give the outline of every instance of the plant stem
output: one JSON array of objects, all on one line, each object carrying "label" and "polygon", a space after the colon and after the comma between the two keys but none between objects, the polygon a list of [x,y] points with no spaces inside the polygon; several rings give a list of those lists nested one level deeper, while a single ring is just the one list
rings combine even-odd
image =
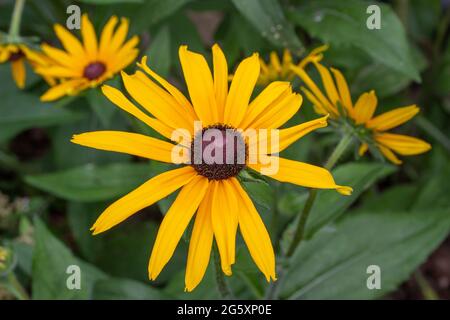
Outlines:
[{"label": "plant stem", "polygon": [[414,275],[418,285],[419,285],[421,292],[423,296],[426,300],[439,300],[439,296],[438,295],[430,284],[424,276],[420,270],[417,270]]},{"label": "plant stem", "polygon": [[9,32],[9,36],[12,41],[15,41],[18,37],[19,36],[21,20],[24,6],[25,2],[25,0],[16,0],[15,3],[11,20]]},{"label": "plant stem", "polygon": [[[287,257],[291,257],[294,253],[299,244],[304,238],[306,223],[316,198],[317,194],[317,189],[311,189],[310,191],[304,207],[300,215],[293,239],[290,245],[286,255]],[[347,149],[351,143],[353,138],[351,133],[345,133],[324,166],[326,170],[331,170],[337,162]]]},{"label": "plant stem", "polygon": [[446,8],[444,15],[441,19],[437,28],[436,36],[434,44],[434,52],[435,56],[438,56],[443,44],[444,44],[445,38],[450,22],[450,8]]},{"label": "plant stem", "polygon": [[231,297],[231,293],[226,283],[221,267],[220,255],[217,246],[218,245],[214,242],[213,246],[214,262],[215,267],[216,281],[218,286],[218,290],[220,294],[223,299],[226,299]]},{"label": "plant stem", "polygon": [[427,119],[425,117],[421,116],[417,116],[415,120],[416,120],[417,125],[440,143],[441,143],[444,148],[450,153],[450,139],[435,126]]}]

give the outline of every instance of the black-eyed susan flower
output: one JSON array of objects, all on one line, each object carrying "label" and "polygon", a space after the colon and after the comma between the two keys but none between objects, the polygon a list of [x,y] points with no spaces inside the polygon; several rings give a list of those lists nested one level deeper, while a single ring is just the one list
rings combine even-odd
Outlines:
[{"label": "black-eyed susan flower", "polygon": [[26,78],[26,61],[33,67],[38,63],[39,54],[36,50],[30,49],[27,45],[23,44],[4,44],[0,46],[0,64],[7,63],[11,63],[11,69],[13,78],[17,86],[21,89],[25,88]]},{"label": "black-eyed susan flower", "polygon": [[328,49],[328,45],[323,45],[311,51],[307,56],[296,63],[293,58],[291,53],[289,49],[284,49],[281,62],[277,52],[273,51],[270,53],[269,60],[267,63],[262,59],[260,59],[261,67],[261,72],[258,81],[258,85],[266,85],[271,82],[279,80],[286,81],[291,81],[295,77],[295,73],[292,71],[291,66],[296,66],[299,68],[303,69],[310,63],[314,62],[319,63],[323,58],[323,52]]},{"label": "black-eyed susan flower", "polygon": [[315,64],[320,74],[324,89],[324,92],[317,86],[303,69],[295,67],[291,68],[303,81],[307,88],[303,87],[302,89],[308,99],[313,105],[317,113],[322,114],[330,114],[331,119],[336,119],[343,118],[350,119],[355,129],[355,133],[360,139],[362,143],[359,150],[359,155],[364,155],[369,148],[369,145],[374,145],[388,160],[397,165],[403,163],[395,154],[406,156],[421,154],[431,149],[431,145],[420,139],[413,137],[399,134],[389,133],[387,131],[403,124],[411,119],[419,112],[419,108],[415,105],[397,108],[374,117],[378,101],[374,90],[364,93],[358,98],[355,104],[353,104],[349,88],[346,80],[343,75],[339,70],[332,68],[329,69],[319,64]]},{"label": "black-eyed susan flower", "polygon": [[85,89],[95,87],[107,80],[134,61],[138,54],[137,44],[139,40],[137,36],[133,36],[130,40],[126,41],[129,25],[128,19],[123,18],[115,31],[119,19],[114,16],[110,18],[103,29],[99,41],[92,24],[85,13],[81,21],[81,28],[82,42],[61,25],[57,24],[54,28],[56,34],[63,46],[64,50],[45,44],[41,46],[42,50],[52,62],[51,65],[46,65],[36,68],[36,72],[44,76],[60,79],[59,84],[53,86],[40,97],[42,101],[53,101],[65,95],[75,95]]},{"label": "black-eyed susan flower", "polygon": [[[195,220],[190,240],[185,279],[186,290],[191,291],[200,283],[209,262],[212,244],[215,238],[220,254],[222,271],[227,275],[233,274],[231,267],[235,262],[235,240],[238,226],[253,259],[268,281],[276,279],[274,253],[269,235],[251,199],[241,185],[238,176],[243,169],[248,168],[269,176],[277,180],[313,188],[329,188],[348,195],[352,188],[337,185],[329,171],[317,166],[278,157],[278,153],[309,132],[327,125],[325,117],[277,131],[279,140],[255,157],[255,145],[267,145],[268,140],[275,140],[263,134],[264,130],[278,128],[287,122],[301,107],[302,97],[292,91],[289,82],[272,82],[250,103],[250,98],[260,73],[260,65],[258,53],[240,62],[229,89],[227,61],[218,44],[212,47],[213,56],[213,74],[202,55],[189,51],[185,45],[180,47],[179,56],[190,97],[190,101],[175,87],[147,67],[145,56],[138,66],[142,69],[131,75],[122,72],[122,78],[127,92],[142,108],[137,107],[119,90],[106,85],[101,88],[106,97],[119,107],[151,127],[169,140],[180,142],[180,145],[139,134],[113,131],[101,131],[84,133],[73,137],[73,142],[87,147],[131,154],[158,161],[183,165],[154,177],[107,208],[96,221],[92,228],[94,234],[99,234],[113,227],[135,213],[181,188],[179,193],[161,223],[151,254],[148,269],[150,279],[155,280],[171,257],[183,233],[194,216]],[[247,140],[246,132],[257,132]],[[214,140],[206,137],[215,132]]]}]

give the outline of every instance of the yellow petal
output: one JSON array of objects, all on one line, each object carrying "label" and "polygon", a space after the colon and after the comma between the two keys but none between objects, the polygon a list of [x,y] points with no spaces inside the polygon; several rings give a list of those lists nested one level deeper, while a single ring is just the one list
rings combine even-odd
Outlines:
[{"label": "yellow petal", "polygon": [[336,86],[331,75],[331,74],[327,68],[318,63],[313,64],[315,65],[318,70],[320,75],[328,97],[332,104],[335,105],[340,101]]},{"label": "yellow petal", "polygon": [[362,143],[359,148],[358,152],[359,156],[362,156],[367,152],[368,148],[368,144],[366,143]]},{"label": "yellow petal", "polygon": [[81,79],[76,79],[72,80],[68,80],[52,87],[43,94],[40,98],[41,101],[53,101],[58,99],[66,95],[73,94],[77,92],[82,88],[87,87],[88,83]]},{"label": "yellow petal", "polygon": [[327,110],[319,100],[315,97],[313,93],[306,88],[304,87],[301,88],[301,89],[306,97],[313,105],[313,107],[316,113],[323,115],[330,115],[329,110]]},{"label": "yellow petal", "polygon": [[276,280],[275,269],[275,256],[270,237],[265,227],[263,222],[251,200],[238,181],[234,179],[232,183],[238,198],[238,208],[239,206],[238,217],[239,227],[244,240],[255,263],[265,276],[267,281]]},{"label": "yellow petal", "polygon": [[256,53],[245,59],[240,63],[233,78],[230,88],[226,103],[224,117],[224,123],[232,126],[237,127],[241,122],[245,116],[252,93],[257,80],[259,76],[260,68],[259,57]]},{"label": "yellow petal", "polygon": [[77,59],[81,59],[84,61],[86,60],[85,56],[85,52],[79,40],[66,29],[63,26],[56,24],[54,28],[57,35],[59,39],[63,45],[66,51],[67,51],[73,56],[77,57]]},{"label": "yellow petal", "polygon": [[175,200],[166,214],[159,228],[158,233],[152,251],[148,267],[149,277],[150,280],[155,280],[163,268],[171,258],[180,239],[197,209],[203,199],[208,187],[209,182],[204,176],[196,176],[183,187]]},{"label": "yellow petal", "polygon": [[101,34],[100,41],[99,50],[99,54],[100,56],[104,56],[108,54],[109,50],[109,45],[111,44],[113,32],[116,25],[118,21],[118,19],[116,16],[112,16],[108,21],[104,27]]},{"label": "yellow petal", "polygon": [[305,84],[327,112],[334,116],[338,116],[339,114],[336,107],[329,101],[318,87],[305,71],[303,69],[296,66],[292,66],[291,68],[293,72],[295,72]]},{"label": "yellow petal", "polygon": [[406,122],[415,116],[419,112],[419,108],[415,105],[410,105],[412,106],[403,107],[392,110],[384,113],[371,119],[366,125],[368,128],[373,129],[380,131],[384,131],[398,126]]},{"label": "yellow petal", "polygon": [[279,136],[279,141],[278,146],[272,143],[270,137],[270,130],[266,135],[262,136],[258,136],[258,144],[265,143],[267,144],[267,154],[277,153],[284,150],[292,144],[307,134],[317,129],[322,128],[327,126],[327,122],[328,116],[324,117],[320,118],[310,121],[288,128],[279,130],[278,134]]},{"label": "yellow petal", "polygon": [[277,52],[273,51],[270,54],[270,62],[272,69],[273,67],[276,72],[281,72],[282,69],[281,66],[279,58]]},{"label": "yellow petal", "polygon": [[128,19],[124,18],[121,18],[121,22],[119,26],[116,31],[111,38],[111,42],[109,44],[109,52],[113,52],[112,53],[116,51],[121,47],[125,40],[128,33],[129,27],[129,23]]},{"label": "yellow petal", "polygon": [[203,278],[204,275],[210,260],[210,256],[213,240],[213,231],[211,219],[211,183],[199,207],[197,212],[193,229],[189,244],[189,248],[187,262],[185,278],[185,290],[190,292],[198,285]]},{"label": "yellow petal", "polygon": [[89,19],[87,14],[83,14],[82,16],[81,25],[81,32],[83,40],[85,51],[88,56],[92,61],[96,61],[97,59],[97,39],[95,31],[93,26],[90,20]]},{"label": "yellow petal", "polygon": [[250,128],[257,129],[261,128],[266,129],[280,128],[284,124],[300,109],[303,99],[301,95],[296,93],[290,93],[286,94],[279,100],[278,99],[268,106],[264,112],[256,119],[249,125]]},{"label": "yellow petal", "polygon": [[338,70],[333,68],[331,68],[331,72],[332,71],[336,81],[341,103],[347,111],[350,116],[354,115],[353,114],[353,105],[349,88],[346,80],[342,73]]},{"label": "yellow petal", "polygon": [[94,235],[105,231],[113,227],[126,219],[138,211],[149,206],[172,193],[192,180],[198,174],[191,166],[186,166],[181,168],[168,171],[154,177],[112,204],[101,214],[94,224],[91,229]]},{"label": "yellow petal", "polygon": [[103,150],[124,153],[167,163],[172,163],[172,150],[176,147],[172,144],[158,139],[139,134],[126,132],[112,131],[97,131],[74,135],[71,141],[77,144],[101,150]]},{"label": "yellow petal", "polygon": [[368,93],[363,93],[358,99],[355,105],[354,110],[354,115],[355,123],[359,125],[359,124],[363,124],[368,122],[372,117],[375,111],[377,104],[377,98],[373,90]]},{"label": "yellow petal", "polygon": [[231,266],[235,261],[235,248],[236,234],[238,223],[237,213],[239,209],[237,205],[237,196],[230,181],[235,178],[211,182],[214,184],[212,192],[212,224],[221,259],[221,264],[222,270],[227,276],[232,275]]},{"label": "yellow petal", "polygon": [[152,70],[147,66],[147,56],[144,56],[141,61],[141,63],[136,64],[145,71],[149,75],[159,83],[163,88],[167,90],[182,107],[187,109],[187,112],[189,112],[189,116],[194,119],[199,120],[191,104],[181,91],[167,81]]},{"label": "yellow petal", "polygon": [[67,67],[81,66],[83,64],[80,64],[78,60],[74,58],[66,52],[64,51],[51,46],[44,43],[41,46],[42,51],[50,58],[54,60],[59,64],[61,64]]},{"label": "yellow petal", "polygon": [[129,40],[117,51],[113,57],[108,60],[108,65],[109,69],[115,73],[123,69],[136,59],[137,55],[138,55],[139,51],[136,47],[139,42],[139,36],[134,36]]},{"label": "yellow petal", "polygon": [[16,84],[21,90],[25,87],[26,73],[24,61],[24,59],[19,59],[11,62],[12,72],[13,77]]},{"label": "yellow petal", "polygon": [[188,89],[190,97],[196,113],[202,122],[204,127],[218,122],[219,120],[218,112],[214,90],[214,84],[210,69],[204,57],[200,54],[189,51],[186,46],[181,46],[179,49],[179,56],[183,71],[184,76]]},{"label": "yellow petal", "polygon": [[137,71],[135,75],[130,76],[123,72],[121,74],[126,89],[133,98],[156,118],[168,126],[174,129],[184,128],[193,133],[193,119],[189,119],[186,112],[183,113],[183,110],[172,96],[156,84],[146,76],[141,71]]},{"label": "yellow petal", "polygon": [[375,140],[380,144],[388,148],[401,155],[415,155],[423,153],[428,151],[432,148],[430,144],[420,139],[404,135],[387,133],[383,133],[375,135]]},{"label": "yellow petal", "polygon": [[58,66],[52,65],[54,66],[48,66],[38,67],[34,70],[39,74],[45,76],[61,78],[81,78],[82,76],[82,70],[77,70],[73,68],[62,66]]},{"label": "yellow petal", "polygon": [[214,78],[214,89],[215,93],[219,119],[218,118],[219,123],[223,121],[225,105],[226,103],[228,92],[228,68],[226,59],[224,54],[219,45],[215,44],[212,48],[213,56]]},{"label": "yellow petal", "polygon": [[259,116],[261,116],[268,107],[277,101],[281,100],[284,97],[292,93],[292,90],[289,82],[276,81],[269,84],[250,104],[244,117],[243,121],[239,124],[238,128],[244,129],[248,128]]},{"label": "yellow petal", "polygon": [[[330,172],[324,168],[300,162],[277,157],[271,156],[266,156],[261,159],[263,163],[253,164],[248,164],[250,168],[279,181],[286,182],[306,187],[322,189],[336,189],[340,194],[348,195],[352,193],[352,188],[345,186],[341,186],[336,184]],[[269,167],[268,163],[275,164],[278,162],[278,170],[275,170],[269,174],[262,169]]]},{"label": "yellow petal", "polygon": [[143,112],[127,99],[121,91],[117,89],[107,85],[103,85],[102,90],[103,94],[113,103],[120,108],[125,111],[132,115],[165,137],[171,139],[173,129],[166,125],[162,123],[162,122],[147,115]]},{"label": "yellow petal", "polygon": [[378,145],[377,147],[386,158],[394,164],[398,165],[402,164],[402,162],[390,149],[381,145]]}]

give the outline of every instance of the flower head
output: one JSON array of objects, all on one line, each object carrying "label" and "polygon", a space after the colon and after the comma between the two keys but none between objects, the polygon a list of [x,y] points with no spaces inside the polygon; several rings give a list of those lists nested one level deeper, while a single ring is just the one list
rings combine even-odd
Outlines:
[{"label": "flower head", "polygon": [[339,70],[332,68],[329,69],[319,64],[315,63],[316,67],[319,71],[325,92],[324,94],[303,69],[295,67],[291,68],[303,81],[307,88],[303,87],[302,89],[308,99],[313,105],[317,113],[322,114],[329,114],[332,119],[349,119],[356,130],[355,131],[362,142],[358,153],[363,156],[372,144],[375,147],[389,160],[395,164],[401,164],[402,162],[395,154],[407,156],[421,154],[431,149],[431,145],[420,139],[400,134],[388,133],[387,131],[403,124],[411,119],[419,112],[419,108],[415,105],[397,108],[377,116],[374,116],[378,102],[375,91],[363,93],[358,99],[354,105],[347,82],[342,74]]},{"label": "flower head", "polygon": [[291,53],[288,48],[283,51],[283,55],[281,61],[277,53],[275,51],[271,51],[268,63],[267,63],[262,59],[260,59],[261,67],[261,72],[258,81],[258,85],[266,85],[273,81],[280,80],[290,81],[294,78],[295,74],[292,70],[290,66],[296,66],[302,69],[306,67],[309,63],[314,62],[320,62],[323,57],[323,52],[328,49],[328,45],[323,45],[311,51],[306,57],[302,59],[297,63],[295,63]]},{"label": "flower head", "polygon": [[44,101],[50,101],[55,100],[65,95],[74,95],[85,89],[97,86],[107,80],[134,61],[138,54],[137,44],[139,40],[137,36],[133,36],[130,40],[126,41],[129,24],[127,19],[123,18],[115,31],[114,31],[119,19],[115,16],[111,17],[104,28],[98,41],[94,28],[87,15],[83,14],[81,24],[82,43],[72,34],[61,25],[54,25],[55,32],[63,46],[64,50],[45,44],[41,46],[42,50],[48,58],[47,62],[35,69],[43,76],[57,78],[61,82],[52,87],[40,98]]},{"label": "flower head", "polygon": [[[190,102],[180,91],[149,68],[144,57],[138,65],[141,69],[131,76],[122,71],[122,78],[127,92],[142,108],[137,107],[119,90],[106,85],[102,87],[104,95],[116,105],[148,125],[168,139],[177,142],[181,141],[180,145],[139,134],[113,131],[101,131],[84,133],[73,137],[73,143],[99,149],[126,153],[169,163],[181,164],[180,168],[173,169],[154,177],[107,208],[96,221],[92,228],[95,235],[113,227],[135,213],[181,188],[180,192],[163,219],[154,244],[148,267],[150,280],[155,280],[173,254],[176,247],[191,219],[196,215],[190,241],[185,280],[186,291],[191,291],[200,283],[208,264],[214,238],[220,253],[222,270],[227,276],[232,274],[231,266],[235,263],[235,240],[238,226],[253,259],[268,281],[275,280],[275,257],[270,238],[265,226],[249,196],[239,182],[239,173],[245,169],[251,169],[281,181],[309,187],[335,189],[344,194],[350,194],[351,188],[337,185],[329,171],[319,167],[278,157],[278,153],[309,132],[327,125],[326,117],[321,118],[278,131],[279,144],[270,143],[268,149],[258,150],[259,154],[255,154],[255,145],[267,145],[268,140],[276,140],[261,134],[262,130],[275,129],[286,123],[300,108],[302,97],[292,91],[289,82],[272,82],[250,103],[251,96],[260,72],[259,56],[255,54],[240,62],[229,89],[227,61],[218,44],[212,47],[213,55],[213,74],[202,55],[189,51],[186,45],[179,48],[179,55],[190,98]],[[278,164],[277,170],[265,170],[273,163]],[[246,133],[255,130],[256,134],[247,139]],[[215,134],[214,140],[206,137]]]},{"label": "flower head", "polygon": [[4,44],[0,45],[0,64],[5,63],[11,63],[12,76],[17,86],[21,89],[25,88],[26,78],[26,68],[25,63],[28,62],[34,68],[40,60],[40,53],[28,47],[27,45],[21,43],[19,44]]}]

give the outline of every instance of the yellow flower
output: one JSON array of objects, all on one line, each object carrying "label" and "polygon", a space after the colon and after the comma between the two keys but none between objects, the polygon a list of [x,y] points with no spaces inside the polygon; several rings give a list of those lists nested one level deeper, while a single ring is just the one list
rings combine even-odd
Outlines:
[{"label": "yellow flower", "polygon": [[24,44],[4,44],[0,46],[0,63],[11,63],[12,75],[15,82],[17,86],[21,89],[25,88],[26,78],[26,69],[25,62],[28,61],[32,67],[36,65],[39,53],[36,51],[29,48]]},{"label": "yellow flower", "polygon": [[[363,132],[368,134],[373,142],[381,153],[394,164],[401,164],[402,162],[395,154],[406,156],[421,154],[431,149],[431,145],[420,139],[404,135],[389,133],[387,131],[403,124],[411,119],[419,112],[419,108],[415,105],[397,108],[377,116],[374,116],[378,101],[374,91],[363,93],[358,99],[354,105],[347,82],[341,72],[335,68],[330,68],[331,72],[325,67],[319,64],[315,63],[321,77],[325,90],[324,94],[305,71],[297,67],[293,67],[293,71],[300,77],[308,88],[302,88],[305,95],[313,105],[317,113],[322,114],[330,114],[331,119],[337,119],[341,117],[346,117],[352,120],[354,125],[363,129]],[[370,146],[364,140],[359,149],[359,155],[364,155]]]},{"label": "yellow flower", "polygon": [[[290,66],[295,66],[291,53],[288,49],[284,49],[283,56],[281,62],[277,54],[274,50],[270,54],[269,62],[266,64],[264,60],[260,58],[261,68],[261,72],[258,81],[258,85],[266,85],[273,81],[279,80],[283,80],[290,81],[294,78],[295,74],[292,70]],[[296,66],[303,69],[311,62],[320,62],[323,57],[323,52],[328,49],[328,45],[323,45],[313,50],[304,58],[299,62]]]},{"label": "yellow flower", "polygon": [[81,24],[82,44],[78,39],[62,26],[57,24],[54,29],[65,50],[62,50],[46,44],[40,46],[49,59],[47,63],[35,69],[43,76],[58,78],[60,83],[52,87],[41,97],[41,101],[53,101],[65,95],[75,95],[85,89],[97,86],[107,80],[134,61],[138,54],[138,37],[134,36],[129,40],[125,42],[128,31],[129,24],[127,19],[123,18],[116,31],[114,31],[119,19],[113,15],[104,27],[98,42],[94,28],[87,15],[83,14]]},{"label": "yellow flower", "polygon": [[[265,142],[263,135],[258,135],[256,140],[244,142],[242,130],[257,129],[275,129],[286,123],[300,108],[302,97],[292,91],[289,82],[274,82],[267,87],[250,103],[250,98],[260,72],[259,56],[255,54],[240,62],[229,89],[227,60],[219,46],[213,45],[213,74],[202,55],[189,51],[186,46],[180,46],[179,55],[191,102],[180,91],[149,68],[145,56],[138,65],[141,69],[131,76],[122,71],[122,78],[127,92],[142,108],[137,107],[118,89],[105,85],[101,88],[105,96],[120,108],[134,116],[170,140],[178,142],[180,137],[177,132],[190,137],[181,147],[184,166],[166,172],[154,177],[107,208],[96,221],[91,230],[96,234],[106,231],[140,210],[154,203],[181,188],[179,194],[166,214],[158,232],[149,262],[148,272],[151,280],[155,280],[172,255],[190,221],[196,213],[195,221],[190,241],[185,280],[185,289],[190,292],[200,283],[209,262],[212,243],[215,238],[220,253],[222,270],[227,276],[232,274],[231,266],[235,261],[235,240],[238,225],[253,259],[268,281],[275,280],[275,257],[269,235],[252,201],[238,180],[238,173],[246,167],[265,174],[268,160],[279,163],[278,170],[268,175],[274,179],[307,187],[334,189],[344,194],[351,194],[351,188],[337,185],[329,171],[319,167],[282,158],[275,155],[309,132],[327,125],[325,117],[279,131],[279,144],[273,147],[255,162],[250,163],[252,146]],[[172,143],[140,134],[112,131],[98,131],[74,135],[72,142],[93,148],[125,153],[168,163],[174,163],[173,153],[179,147]],[[236,149],[231,162],[208,161],[205,153],[200,153],[200,162],[195,161],[197,142],[202,149],[213,147],[214,153],[221,154],[230,142],[224,131],[236,134],[237,140],[245,144],[245,161],[239,163]],[[205,134],[215,130],[224,138],[224,142],[204,144]],[[197,127],[199,119],[202,126]]]}]

